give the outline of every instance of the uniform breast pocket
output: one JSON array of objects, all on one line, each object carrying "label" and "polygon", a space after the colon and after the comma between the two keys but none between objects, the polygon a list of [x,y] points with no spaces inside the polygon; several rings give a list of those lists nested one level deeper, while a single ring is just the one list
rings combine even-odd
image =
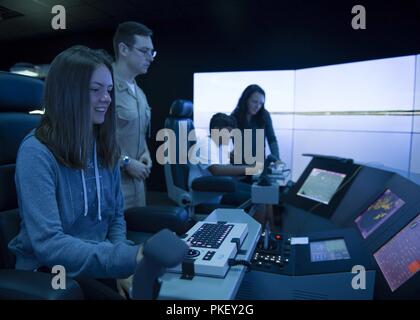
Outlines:
[{"label": "uniform breast pocket", "polygon": [[121,127],[125,127],[136,122],[137,120],[138,115],[136,111],[137,110],[130,110],[126,108],[118,107],[117,110],[117,119],[118,125],[121,129]]}]

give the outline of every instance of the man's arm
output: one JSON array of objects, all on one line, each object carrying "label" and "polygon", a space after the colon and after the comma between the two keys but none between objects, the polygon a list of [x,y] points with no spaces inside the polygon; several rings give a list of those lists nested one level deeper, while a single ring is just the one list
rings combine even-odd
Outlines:
[{"label": "man's arm", "polygon": [[150,173],[150,168],[145,164],[139,161],[134,159],[130,159],[129,165],[125,166],[125,172],[129,174],[131,176],[140,180],[144,180],[147,179]]},{"label": "man's arm", "polygon": [[245,175],[245,169],[249,166],[241,165],[229,165],[231,164],[222,165],[214,164],[216,165],[211,165],[208,169],[212,175],[217,176],[238,176]]},{"label": "man's arm", "polygon": [[263,163],[258,162],[251,166],[247,165],[234,165],[228,164],[224,165],[216,164],[209,166],[208,169],[212,175],[217,176],[239,176],[252,175],[256,175],[261,173],[263,169]]},{"label": "man's arm", "polygon": [[144,163],[149,169],[152,167],[152,161],[148,147],[146,142],[145,149],[144,153],[141,155],[140,159],[140,162]]},{"label": "man's arm", "polygon": [[276,136],[274,130],[271,117],[269,113],[267,111],[265,132],[269,146],[271,154],[280,159],[279,150],[279,148]]}]

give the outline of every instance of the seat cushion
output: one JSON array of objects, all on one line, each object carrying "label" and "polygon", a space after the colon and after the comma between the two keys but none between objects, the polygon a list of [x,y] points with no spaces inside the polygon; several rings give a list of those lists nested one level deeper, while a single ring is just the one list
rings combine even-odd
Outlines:
[{"label": "seat cushion", "polygon": [[26,113],[30,111],[40,109],[43,104],[43,98],[44,82],[41,80],[33,77],[25,76],[7,72],[0,72],[0,108],[3,112],[8,111],[14,111]]},{"label": "seat cushion", "polygon": [[142,244],[146,242],[152,235],[153,237],[153,233],[138,232],[132,231],[127,231],[127,239],[134,242],[136,244]]},{"label": "seat cushion", "polygon": [[132,208],[125,211],[125,216],[128,230],[137,232],[154,233],[166,228],[167,228],[179,234],[184,233],[188,227],[188,214],[185,208],[173,206],[148,206],[144,207]]},{"label": "seat cushion", "polygon": [[236,180],[229,176],[205,176],[194,179],[191,186],[194,191],[209,192],[223,193],[236,192]]},{"label": "seat cushion", "polygon": [[0,269],[7,268],[14,268],[15,264],[15,257],[13,253],[8,249],[8,244],[12,238],[13,238],[18,234],[20,227],[20,219],[18,209],[0,212]]},{"label": "seat cushion", "polygon": [[16,192],[14,179],[15,171],[15,164],[9,164],[7,165],[0,165],[0,212],[14,209],[18,207]]},{"label": "seat cushion", "polygon": [[15,112],[0,112],[0,141],[1,145],[0,160],[0,165],[15,163],[19,147],[21,142],[28,133],[39,125],[41,119],[40,115]]}]

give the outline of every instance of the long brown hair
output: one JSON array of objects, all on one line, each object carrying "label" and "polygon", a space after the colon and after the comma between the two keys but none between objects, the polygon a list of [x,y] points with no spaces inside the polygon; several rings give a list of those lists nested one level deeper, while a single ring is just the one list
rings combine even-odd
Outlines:
[{"label": "long brown hair", "polygon": [[[253,84],[246,87],[242,93],[239,99],[236,107],[231,115],[237,119],[239,129],[244,129],[246,122],[246,116],[248,112],[248,100],[255,92],[259,93],[265,97],[265,93],[263,89],[259,86],[255,84]],[[265,128],[267,113],[268,113],[265,108],[264,103],[254,118],[260,128]]]},{"label": "long brown hair", "polygon": [[99,125],[92,125],[90,99],[90,81],[94,70],[104,64],[112,74],[111,59],[103,50],[94,50],[84,46],[74,46],[60,53],[52,62],[46,81],[44,96],[45,113],[35,134],[38,139],[47,146],[62,164],[72,168],[86,168],[87,158],[91,153],[95,139],[97,146],[99,160],[102,165],[109,168],[115,165],[119,157],[119,150],[116,138],[116,119],[113,92],[111,94],[112,101],[106,113],[104,122]]}]

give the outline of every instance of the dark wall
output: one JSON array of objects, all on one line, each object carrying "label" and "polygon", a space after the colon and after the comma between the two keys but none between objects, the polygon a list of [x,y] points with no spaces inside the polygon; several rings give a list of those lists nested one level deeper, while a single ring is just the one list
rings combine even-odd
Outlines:
[{"label": "dark wall", "polygon": [[[293,5],[278,1],[214,1],[212,6],[207,6],[205,10],[187,15],[175,15],[170,19],[159,19],[158,13],[154,16],[140,17],[136,20],[141,21],[154,30],[153,42],[159,54],[146,75],[138,78],[139,84],[145,91],[152,109],[152,138],[149,145],[153,154],[158,145],[154,140],[157,131],[162,127],[172,101],[179,98],[193,99],[193,76],[194,72],[261,70],[292,69],[420,53],[419,29],[420,13],[420,1],[415,1],[376,3],[361,1],[355,3],[351,1],[322,1],[315,3],[311,1],[295,1]],[[117,23],[104,27],[88,28],[82,32],[58,31],[36,38],[15,40],[1,43],[0,70],[8,70],[15,62],[30,62],[36,64],[49,63],[59,52],[72,45],[81,44],[97,48],[104,48],[112,53],[112,36]],[[367,30],[352,30],[351,25],[351,7],[356,4],[364,4],[367,12]],[[151,190],[165,190],[162,167],[155,163],[148,185]]]}]

